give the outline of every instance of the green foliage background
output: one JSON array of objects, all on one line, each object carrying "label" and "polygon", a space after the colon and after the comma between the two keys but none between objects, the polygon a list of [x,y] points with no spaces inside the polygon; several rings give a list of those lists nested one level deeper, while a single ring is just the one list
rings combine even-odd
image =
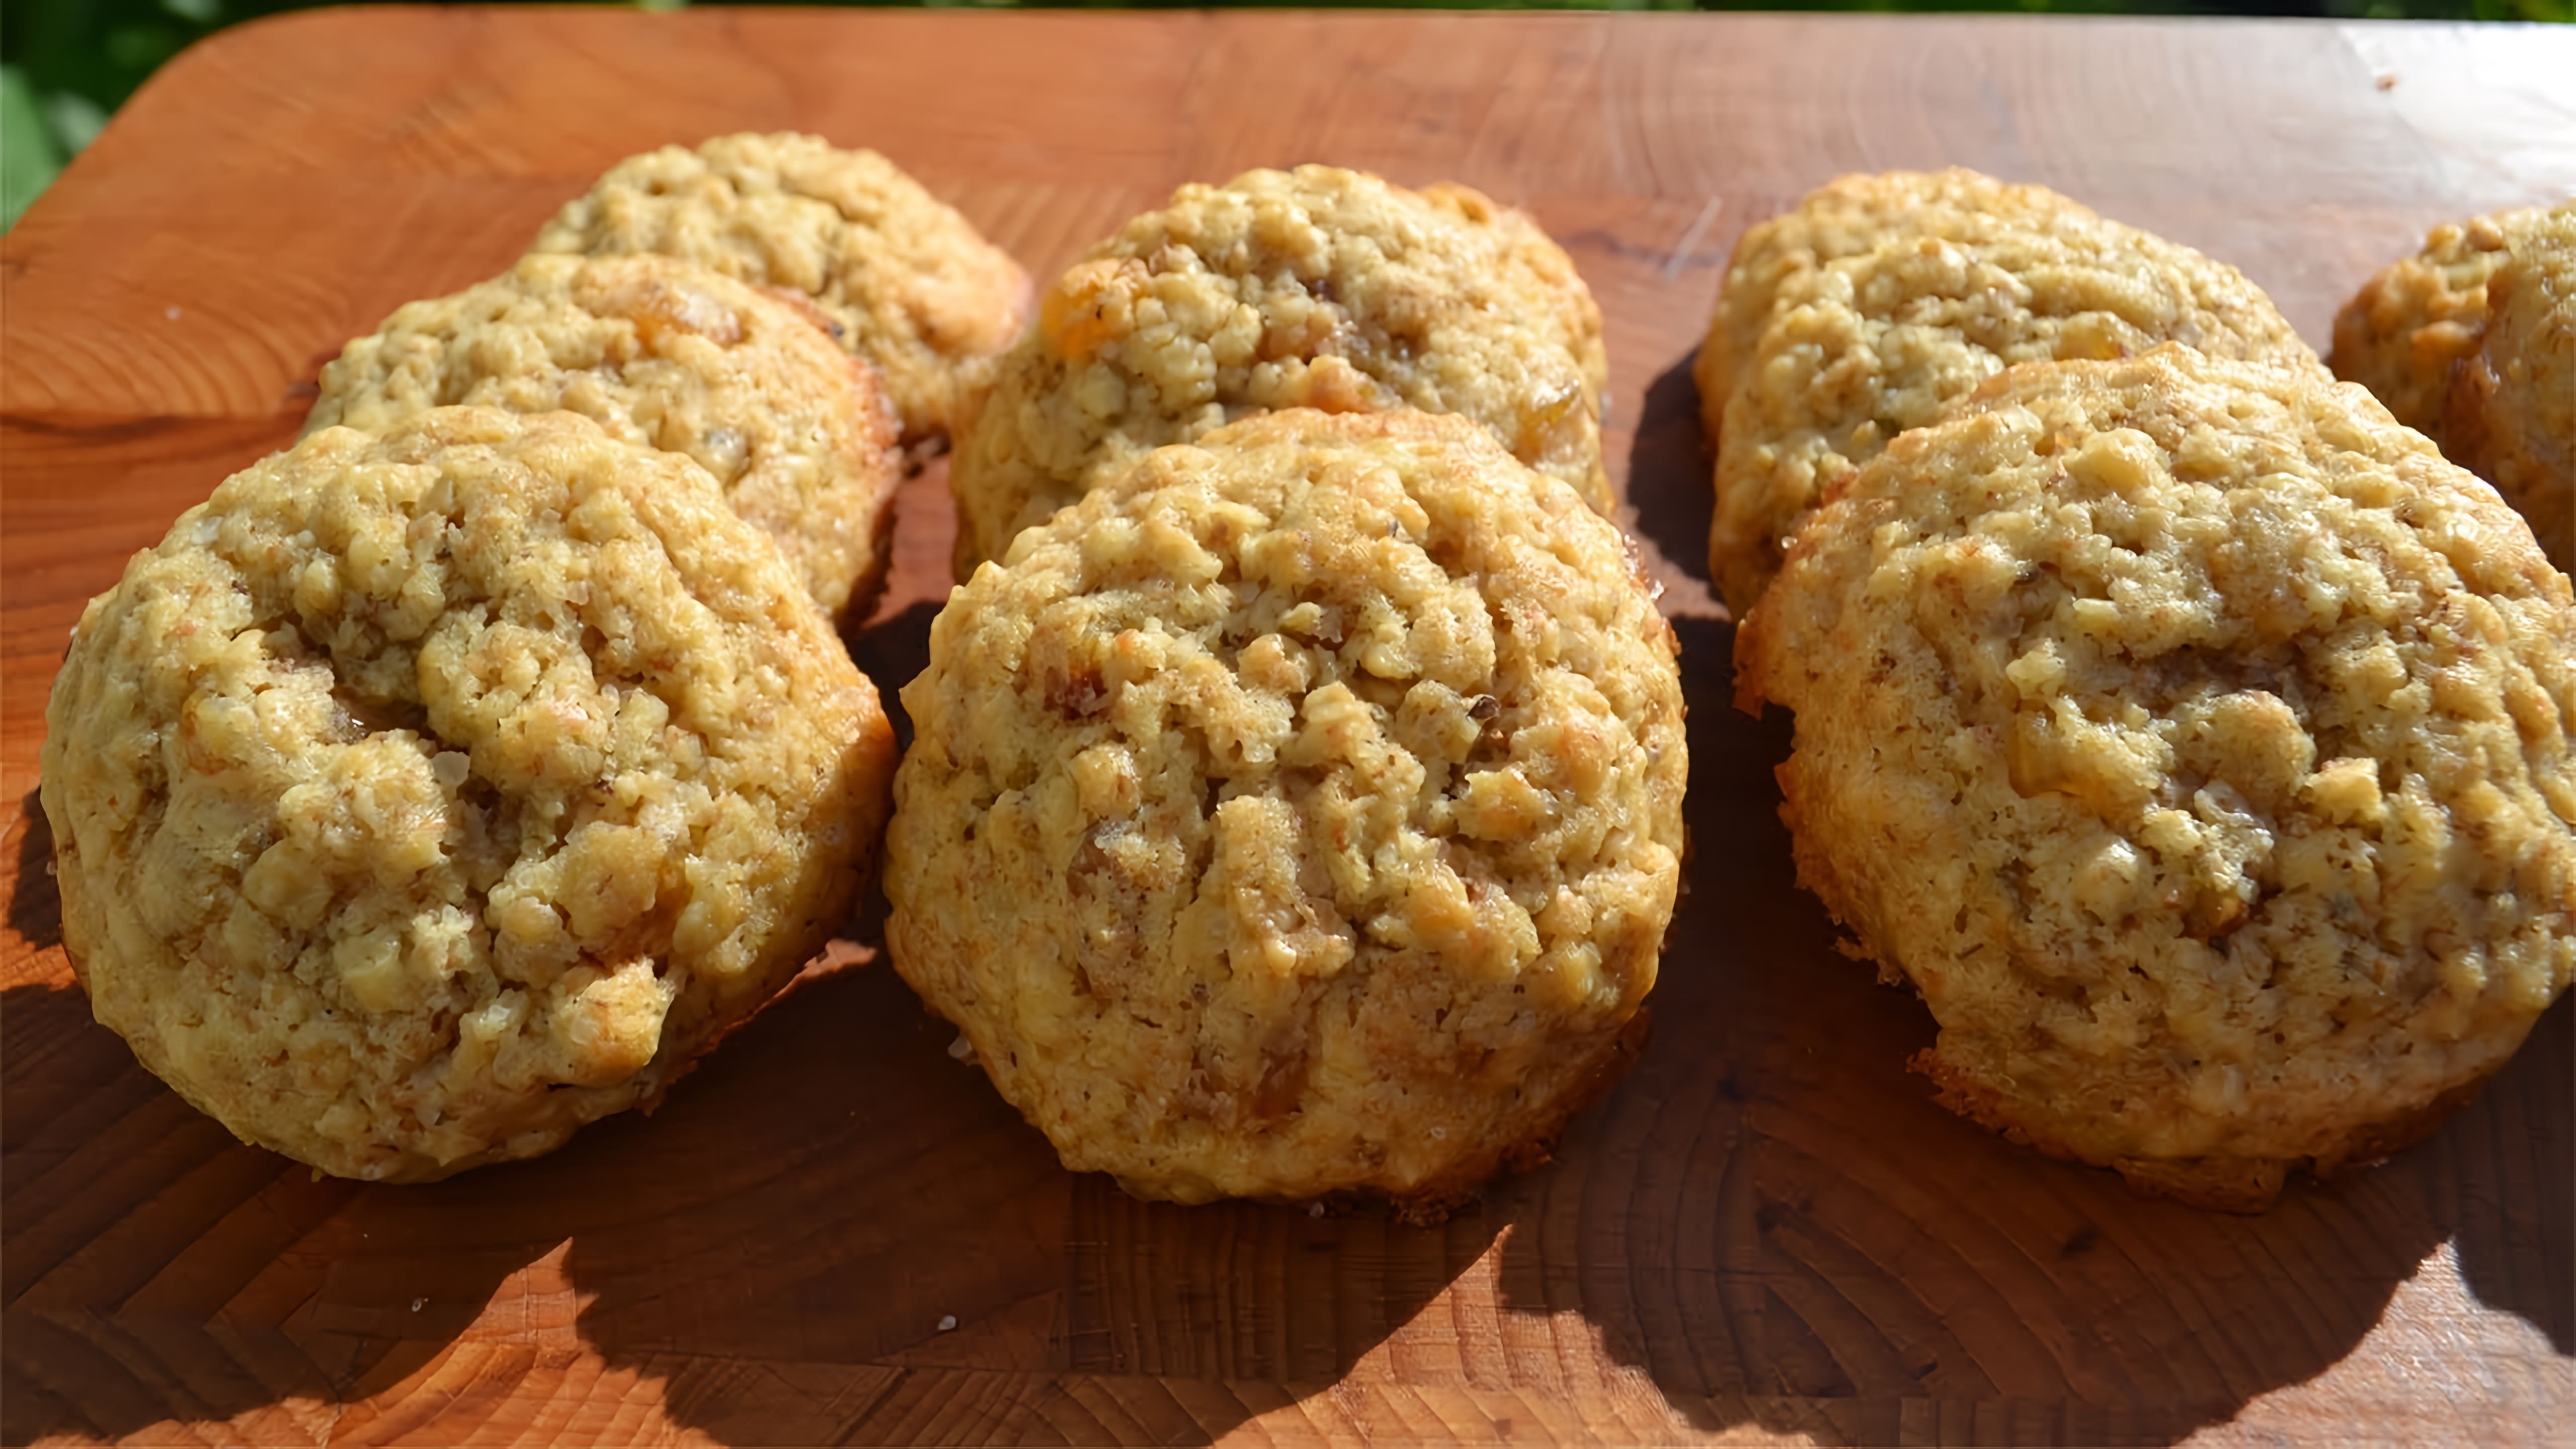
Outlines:
[{"label": "green foliage background", "polygon": [[[310,7],[317,0],[0,0],[0,229],[6,229],[154,70],[189,44],[228,24],[280,11]],[[2148,14],[2300,14],[2335,18],[2576,21],[2576,0],[1698,0],[1561,0],[1552,6],[1509,0],[1371,0],[1375,8],[1550,8],[1611,10],[1768,9],[1903,11],[1991,11]],[[1020,0],[914,0],[924,4],[1008,8]],[[1304,8],[1372,8],[1339,0],[1293,0]],[[674,9],[688,0],[636,0],[645,9]],[[1195,8],[1146,0],[1127,8]],[[1089,5],[1089,0],[1041,0],[1060,7]]]}]

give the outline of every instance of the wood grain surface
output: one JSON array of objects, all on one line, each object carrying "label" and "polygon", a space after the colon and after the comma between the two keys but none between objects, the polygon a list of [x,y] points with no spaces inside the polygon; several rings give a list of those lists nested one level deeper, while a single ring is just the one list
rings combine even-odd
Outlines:
[{"label": "wood grain surface", "polygon": [[[6,1438],[331,1444],[1799,1441],[1842,1443],[2538,1442],[2576,1421],[2576,1020],[2564,1001],[2478,1101],[2424,1146],[2241,1219],[2132,1199],[2113,1175],[2040,1161],[1942,1113],[1901,1063],[1931,1035],[1921,1006],[1838,955],[1821,909],[1794,888],[1771,775],[1786,729],[1728,709],[1729,637],[1698,563],[1709,507],[1686,364],[1735,235],[1838,171],[1960,163],[2047,185],[2240,264],[2318,341],[2341,297],[2439,220],[2576,191],[2576,33],[2492,28],[1751,17],[1135,16],[365,9],[311,14],[232,30],[170,65],[0,244],[0,895],[1,1428]],[[1275,1207],[1147,1205],[1060,1169],[866,944],[866,925],[681,1086],[659,1114],[600,1123],[553,1157],[421,1188],[320,1181],[197,1116],[93,1023],[65,965],[35,778],[47,688],[79,606],[227,473],[292,439],[321,362],[395,306],[498,272],[554,208],[622,154],[726,131],[788,126],[886,150],[1042,275],[1181,181],[1312,159],[1472,183],[1533,211],[1572,251],[1608,313],[1613,454],[1687,652],[1695,854],[1642,1066],[1570,1131],[1559,1157],[1436,1230]],[[907,493],[894,593],[850,646],[889,691],[920,667],[951,527],[935,470]]]}]

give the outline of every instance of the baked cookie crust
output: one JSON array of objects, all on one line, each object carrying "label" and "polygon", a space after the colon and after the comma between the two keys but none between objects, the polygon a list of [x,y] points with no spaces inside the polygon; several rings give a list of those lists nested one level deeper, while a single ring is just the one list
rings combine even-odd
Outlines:
[{"label": "baked cookie crust", "polygon": [[230,478],[86,609],[51,698],[41,764],[70,958],[101,1022],[125,1037],[145,1066],[239,1136],[341,1177],[414,1181],[552,1150],[584,1122],[657,1099],[698,1053],[787,982],[846,916],[874,860],[893,764],[893,736],[876,698],[765,537],[728,510],[712,479],[684,458],[618,442],[579,416],[441,407],[368,434],[330,427]]},{"label": "baked cookie crust", "polygon": [[1284,410],[1165,449],[1022,537],[1008,564],[979,569],[933,624],[929,667],[903,693],[916,729],[889,835],[889,951],[932,1008],[959,1025],[999,1090],[1051,1139],[1069,1169],[1108,1171],[1137,1196],[1184,1201],[1367,1194],[1426,1221],[1446,1213],[1500,1167],[1543,1159],[1561,1124],[1632,1058],[1679,880],[1687,751],[1673,640],[1620,533],[1566,484],[1522,467],[1477,425],[1459,417]]},{"label": "baked cookie crust", "polygon": [[890,161],[872,150],[841,150],[811,135],[744,133],[713,138],[693,151],[673,145],[620,162],[543,228],[530,250],[603,256],[656,252],[696,263],[730,277],[805,296],[828,317],[842,347],[879,368],[910,440],[946,434],[958,426],[1027,319],[1028,279],[1017,263]]},{"label": "baked cookie crust", "polygon": [[2046,1151],[2119,1169],[2137,1186],[2213,1207],[2260,1208],[2290,1170],[2378,1157],[2423,1133],[2508,1057],[2576,970],[2576,600],[2516,514],[2355,389],[2301,371],[2214,360],[2175,345],[2126,362],[2019,366],[1988,382],[1953,420],[1903,434],[1809,524],[1737,646],[1742,690],[1796,711],[1796,748],[1780,773],[1800,874],[1892,979],[1912,982],[1942,1028],[1921,1066],[1955,1109]]},{"label": "baked cookie crust", "polygon": [[2442,444],[2446,401],[2457,366],[2477,350],[2489,314],[2487,282],[2509,257],[2512,236],[2546,215],[2544,209],[2528,207],[2434,227],[2418,255],[2396,262],[2374,275],[2337,315],[2329,361],[2336,376],[2365,385],[2400,421]]},{"label": "baked cookie crust", "polygon": [[1616,509],[1601,456],[1600,418],[1607,371],[1599,310],[1567,256],[1526,217],[1458,185],[1412,192],[1363,173],[1309,165],[1291,172],[1251,171],[1221,186],[1185,185],[1163,209],[1136,217],[1069,269],[1041,297],[1038,326],[1010,355],[950,471],[959,513],[956,574],[962,581],[980,560],[1004,558],[1015,535],[1125,471],[1148,452],[1264,411],[1305,406],[1338,413],[1410,408],[1469,416],[1521,461],[1572,486],[1603,513]]},{"label": "baked cookie crust", "polygon": [[1894,235],[1947,237],[1961,230],[1964,218],[2024,190],[2035,194],[2017,199],[2023,210],[2045,205],[2038,188],[2016,188],[1962,167],[1938,171],[1845,175],[1808,194],[1795,208],[1755,224],[1744,232],[1730,257],[1707,336],[1693,363],[1705,432],[1712,441],[1721,434],[1725,406],[1786,288],[1828,262],[1871,252]]},{"label": "baked cookie crust", "polygon": [[2479,345],[2452,374],[2441,435],[2449,455],[2487,480],[2525,517],[2550,558],[2563,571],[2576,572],[2576,202],[2532,219],[2514,233],[2510,256],[2490,274],[2485,291],[2489,311]]},{"label": "baked cookie crust", "polygon": [[2111,221],[2044,187],[2010,186],[1958,170],[1843,178],[1791,215],[1751,231],[1730,270],[1730,292],[1741,278],[1748,295],[1722,301],[1699,371],[1722,388],[1717,425],[1711,569],[1731,612],[1745,618],[1769,582],[1790,539],[1830,486],[1873,458],[1895,434],[1933,422],[1984,379],[2016,362],[2125,358],[2171,340],[2217,356],[2264,360],[2322,372],[2314,356],[2260,290],[2234,269],[2185,247]]},{"label": "baked cookie crust", "polygon": [[883,587],[900,466],[894,410],[874,369],[840,351],[812,309],[675,259],[648,254],[597,259],[535,254],[496,278],[451,296],[407,304],[325,367],[306,433],[337,425],[373,432],[430,407],[478,404],[522,413],[579,412],[616,438],[687,456],[714,476],[735,512],[770,534],[827,616],[862,617]]}]

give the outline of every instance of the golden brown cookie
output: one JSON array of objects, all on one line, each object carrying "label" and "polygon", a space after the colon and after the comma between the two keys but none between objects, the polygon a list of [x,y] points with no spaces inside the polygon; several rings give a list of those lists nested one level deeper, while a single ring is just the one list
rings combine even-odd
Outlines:
[{"label": "golden brown cookie", "polygon": [[2445,401],[2459,363],[2476,351],[2488,318],[2487,281],[2509,256],[2512,236],[2547,214],[2540,208],[2498,213],[2432,229],[2420,254],[2393,264],[2372,277],[2340,311],[2335,322],[2330,364],[2336,376],[2365,385],[2402,422],[2442,444]]},{"label": "golden brown cookie", "polygon": [[144,1065],[239,1136],[345,1178],[417,1180],[552,1150],[583,1122],[654,1100],[718,1035],[785,984],[846,916],[874,859],[895,752],[879,703],[765,536],[728,510],[712,479],[685,458],[615,441],[580,416],[442,407],[368,434],[330,427],[230,478],[86,609],[52,695],[41,762],[69,955],[100,1021],[127,1039]]},{"label": "golden brown cookie", "polygon": [[1800,873],[1891,979],[1913,982],[1942,1029],[1919,1063],[1955,1109],[2045,1151],[2122,1170],[2134,1185],[2214,1207],[2261,1208],[2289,1169],[2380,1157],[2425,1132],[2511,1054],[2576,969],[2576,600],[2511,509],[2355,389],[2308,372],[2216,360],[2174,345],[2125,362],[2020,366],[1987,383],[1951,421],[1902,434],[1808,525],[1737,646],[1742,690],[1796,711],[1796,748],[1780,772]]},{"label": "golden brown cookie", "polygon": [[673,145],[620,162],[541,231],[531,250],[598,255],[656,252],[697,263],[731,277],[804,295],[829,317],[843,347],[881,370],[910,439],[940,434],[956,426],[1025,322],[1029,283],[1019,265],[887,159],[871,150],[842,151],[811,135],[746,133],[712,138],[692,152]]},{"label": "golden brown cookie", "polygon": [[529,413],[561,409],[582,413],[615,437],[690,457],[716,477],[734,511],[770,534],[828,616],[863,615],[883,585],[900,463],[894,414],[875,369],[842,353],[812,315],[779,296],[673,259],[648,254],[600,259],[534,254],[501,276],[449,297],[407,304],[325,368],[306,433],[339,424],[371,432],[430,407],[469,404]]},{"label": "golden brown cookie", "polygon": [[903,694],[918,733],[900,773],[889,843],[889,950],[908,982],[962,1030],[994,1082],[1077,1170],[1109,1171],[1137,1195],[1182,1201],[1355,1192],[1388,1197],[1415,1217],[1439,1217],[1502,1165],[1543,1158],[1561,1124],[1628,1060],[1678,886],[1687,751],[1673,641],[1619,532],[1566,485],[1519,465],[1475,423],[1449,415],[1271,413],[1151,454],[1124,479],[1090,492],[956,591],[932,628],[929,667]]},{"label": "golden brown cookie", "polygon": [[1786,287],[1827,262],[1873,251],[1893,234],[1945,237],[1961,229],[1963,218],[1977,214],[1997,199],[2035,207],[2046,194],[2038,188],[2008,186],[1963,167],[1939,171],[1845,175],[1810,193],[1794,208],[1746,229],[1731,254],[1707,337],[1693,364],[1704,428],[1712,441],[1720,435],[1725,405]]},{"label": "golden brown cookie", "polygon": [[[1835,481],[1868,461],[1899,431],[1928,424],[1989,375],[2020,361],[2123,358],[2171,340],[2214,354],[2319,369],[2314,356],[2260,291],[2233,269],[2187,248],[2102,218],[2057,193],[1954,171],[1843,179],[1819,194],[1816,212],[1753,229],[1729,278],[1752,289],[1749,298],[1722,301],[1699,371],[1726,389],[1718,425],[1711,569],[1731,611],[1746,616],[1775,571],[1787,541]],[[1764,314],[1749,346],[1737,352],[1755,311]]]},{"label": "golden brown cookie", "polygon": [[2485,289],[2489,312],[2478,347],[2454,370],[2440,436],[2453,459],[2490,481],[2527,519],[2548,555],[2562,570],[2576,572],[2576,203],[2541,215],[2516,231],[2510,257],[2492,272]]},{"label": "golden brown cookie", "polygon": [[1529,219],[1461,186],[1410,192],[1368,174],[1309,165],[1291,172],[1251,171],[1222,186],[1185,185],[1164,209],[1137,217],[1071,267],[1040,299],[1038,327],[1006,359],[994,390],[951,464],[959,517],[956,566],[962,580],[981,559],[1003,559],[1015,535],[1124,471],[1149,451],[1269,409],[1308,406],[1334,413],[1412,408],[1471,417],[1525,464],[1571,484],[1599,510],[1614,510],[1599,443],[1606,365],[1599,310],[1569,260]]}]

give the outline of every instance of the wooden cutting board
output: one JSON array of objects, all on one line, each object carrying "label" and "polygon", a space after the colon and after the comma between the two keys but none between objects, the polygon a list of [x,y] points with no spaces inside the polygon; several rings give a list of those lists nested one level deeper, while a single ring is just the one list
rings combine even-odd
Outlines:
[{"label": "wooden cutting board", "polygon": [[[1735,235],[1838,171],[1960,163],[2048,185],[2242,265],[2316,341],[2342,297],[2436,221],[2576,190],[2576,32],[2502,28],[1753,17],[1131,16],[368,9],[310,14],[233,30],[171,65],[0,244],[0,566],[5,566],[0,1112],[0,1426],[6,1436],[293,1443],[1512,1441],[2136,1442],[2539,1441],[2576,1421],[2576,1026],[2564,1001],[2478,1101],[2424,1146],[2241,1219],[2133,1199],[2112,1175],[2045,1162],[1944,1114],[1901,1063],[1931,1037],[1921,1006],[1836,954],[1823,912],[1794,887],[1770,775],[1787,733],[1728,708],[1729,642],[1698,562],[1709,508],[1686,365]],[[421,1188],[320,1181],[192,1113],[93,1023],[65,967],[35,775],[46,691],[79,605],[225,474],[292,439],[322,361],[397,305],[501,270],[554,207],[624,153],[737,129],[787,127],[886,150],[1042,274],[1181,181],[1312,159],[1474,184],[1532,210],[1572,251],[1607,310],[1615,389],[1609,443],[1687,653],[1696,851],[1643,1065],[1569,1133],[1559,1157],[1436,1230],[1268,1207],[1144,1205],[1061,1169],[863,943],[838,950],[647,1117],[601,1123],[554,1157]],[[947,507],[935,472],[907,494],[894,595],[850,646],[889,691],[917,670],[945,579]]]}]

